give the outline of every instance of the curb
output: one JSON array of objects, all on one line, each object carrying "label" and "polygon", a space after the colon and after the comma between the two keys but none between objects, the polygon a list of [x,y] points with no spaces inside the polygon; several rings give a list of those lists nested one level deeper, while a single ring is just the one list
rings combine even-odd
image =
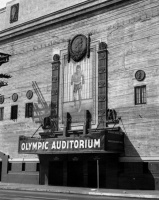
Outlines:
[{"label": "curb", "polygon": [[57,193],[74,194],[89,195],[98,196],[115,197],[131,198],[135,198],[152,199],[159,199],[159,193],[158,195],[142,194],[129,194],[125,191],[122,192],[125,194],[119,193],[115,193],[94,191],[84,191],[68,190],[64,190],[56,189],[58,190],[53,189],[41,188],[35,188],[23,187],[13,186],[5,185],[7,186],[1,185],[0,184],[0,189],[9,190],[27,191],[31,191],[48,192]]},{"label": "curb", "polygon": [[122,197],[127,198],[125,197],[130,198],[138,198],[153,199],[159,199],[159,195],[151,195],[137,194],[127,194],[113,193],[108,193],[102,192],[104,193],[100,192],[89,192],[89,195],[105,196],[110,197]]}]

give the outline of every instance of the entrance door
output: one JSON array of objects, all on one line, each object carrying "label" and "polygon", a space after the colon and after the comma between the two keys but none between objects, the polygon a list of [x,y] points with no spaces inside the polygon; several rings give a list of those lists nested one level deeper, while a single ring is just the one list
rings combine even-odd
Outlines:
[{"label": "entrance door", "polygon": [[97,165],[96,161],[89,161],[88,164],[88,187],[91,187],[96,188],[97,186]]},{"label": "entrance door", "polygon": [[63,184],[63,162],[61,161],[53,161],[55,162],[50,162],[49,165],[49,172],[48,183],[49,185],[53,185],[62,186]]},{"label": "entrance door", "polygon": [[2,162],[0,160],[0,182],[1,180],[2,168]]},{"label": "entrance door", "polygon": [[68,170],[68,180],[67,185],[69,186],[82,187],[84,185],[83,172],[83,162],[79,161],[69,161],[68,164],[67,168]]},{"label": "entrance door", "polygon": [[[88,187],[98,188],[97,187],[97,161],[89,161],[88,164]],[[106,186],[106,163],[99,160],[99,187],[101,188],[105,188]]]}]

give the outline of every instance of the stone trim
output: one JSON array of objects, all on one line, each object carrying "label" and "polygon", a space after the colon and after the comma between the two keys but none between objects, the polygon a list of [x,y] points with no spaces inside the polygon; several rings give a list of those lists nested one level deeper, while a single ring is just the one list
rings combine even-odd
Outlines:
[{"label": "stone trim", "polygon": [[23,162],[32,162],[30,163],[35,162],[39,162],[39,159],[37,158],[28,159],[26,158],[11,158],[7,160],[12,163]]}]

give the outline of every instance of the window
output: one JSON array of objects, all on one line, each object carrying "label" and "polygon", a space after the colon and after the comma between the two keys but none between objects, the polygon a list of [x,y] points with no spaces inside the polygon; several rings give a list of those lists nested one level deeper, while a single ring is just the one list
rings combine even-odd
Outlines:
[{"label": "window", "polygon": [[12,169],[12,163],[9,162],[8,165],[8,171],[11,171]]},{"label": "window", "polygon": [[146,87],[144,84],[143,86],[139,86],[135,87],[135,105],[142,104],[146,104]]},{"label": "window", "polygon": [[13,4],[15,5],[11,6],[10,17],[10,23],[12,23],[18,21],[19,5],[19,3],[17,4]]},{"label": "window", "polygon": [[13,120],[17,119],[18,109],[18,105],[13,105],[15,106],[11,106],[11,119]]},{"label": "window", "polygon": [[0,121],[2,121],[4,116],[4,107],[1,107],[0,110]]},{"label": "window", "polygon": [[36,171],[40,171],[40,163],[36,163]]},{"label": "window", "polygon": [[22,171],[25,171],[25,164],[26,163],[22,162]]},{"label": "window", "polygon": [[43,129],[50,129],[51,124],[50,117],[45,117],[44,120],[44,124]]},{"label": "window", "polygon": [[26,118],[33,117],[33,103],[26,103],[25,112],[25,116]]}]

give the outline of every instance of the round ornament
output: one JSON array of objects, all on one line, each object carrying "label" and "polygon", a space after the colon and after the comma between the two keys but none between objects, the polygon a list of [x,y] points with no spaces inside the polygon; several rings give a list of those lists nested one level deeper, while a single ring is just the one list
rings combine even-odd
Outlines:
[{"label": "round ornament", "polygon": [[87,40],[86,36],[85,36],[81,34],[77,35],[71,40],[70,45],[70,55],[72,59],[76,62],[80,61],[86,54],[87,52]]},{"label": "round ornament", "polygon": [[14,101],[15,103],[18,99],[18,94],[16,93],[15,92],[12,96],[13,103]]},{"label": "round ornament", "polygon": [[3,104],[4,102],[4,96],[2,94],[0,97],[0,104]]},{"label": "round ornament", "polygon": [[145,79],[146,75],[144,71],[143,70],[139,70],[135,73],[135,77],[137,81],[143,81]]},{"label": "round ornament", "polygon": [[29,100],[30,99],[33,97],[33,91],[32,90],[28,90],[26,94],[26,96]]},{"label": "round ornament", "polygon": [[54,54],[53,59],[53,61],[59,61],[60,60],[60,56],[58,54]]}]

